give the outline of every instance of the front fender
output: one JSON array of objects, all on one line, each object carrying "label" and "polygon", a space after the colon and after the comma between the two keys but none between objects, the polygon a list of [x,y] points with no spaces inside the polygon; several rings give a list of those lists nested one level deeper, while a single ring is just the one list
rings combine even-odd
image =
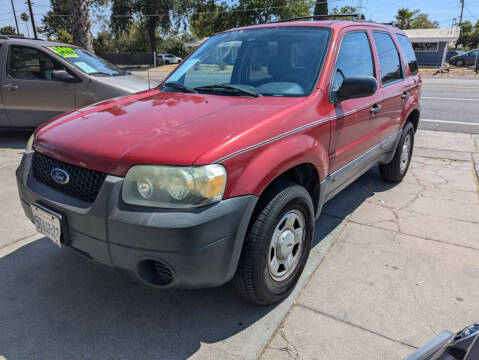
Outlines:
[{"label": "front fender", "polygon": [[[295,166],[306,163],[312,164],[316,168],[320,181],[327,175],[329,167],[328,146],[329,148],[329,123],[324,125],[327,130],[327,136],[323,136],[325,141],[321,141],[321,137],[313,136],[307,133],[300,133],[291,135],[266,145],[239,155],[228,160],[223,163],[228,171],[228,179],[227,186],[225,190],[225,198],[251,194],[259,196],[270,183],[280,175]],[[321,132],[326,135],[325,131]]]}]

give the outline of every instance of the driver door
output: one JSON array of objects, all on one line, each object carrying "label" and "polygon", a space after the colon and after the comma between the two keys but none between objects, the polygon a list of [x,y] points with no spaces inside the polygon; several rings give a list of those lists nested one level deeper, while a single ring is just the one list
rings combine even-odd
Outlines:
[{"label": "driver door", "polygon": [[67,111],[75,107],[75,88],[73,83],[60,82],[52,80],[52,71],[57,70],[66,70],[62,64],[38,48],[16,45],[10,45],[8,50],[7,65],[1,83],[5,111],[12,127],[35,127],[55,116]]}]

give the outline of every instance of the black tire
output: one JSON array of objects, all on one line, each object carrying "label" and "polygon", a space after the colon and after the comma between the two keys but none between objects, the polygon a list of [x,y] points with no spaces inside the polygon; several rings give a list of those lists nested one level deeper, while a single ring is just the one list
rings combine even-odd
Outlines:
[{"label": "black tire", "polygon": [[464,67],[465,65],[465,61],[461,59],[460,59],[455,62],[455,66],[460,67]]},{"label": "black tire", "polygon": [[[401,135],[395,154],[391,162],[387,164],[380,164],[379,168],[382,178],[387,181],[394,182],[400,182],[406,174],[409,167],[413,151],[414,145],[414,127],[411,122],[407,122],[404,127],[402,131]],[[402,151],[406,138],[409,134],[410,138],[410,143],[408,155],[407,160],[405,167],[401,168],[402,158],[401,160]]]},{"label": "black tire", "polygon": [[165,65],[168,65],[170,63],[167,59],[165,62]]},{"label": "black tire", "polygon": [[[238,266],[233,282],[241,295],[249,301],[262,305],[274,303],[287,296],[294,288],[303,270],[310,252],[314,231],[314,213],[312,200],[305,188],[294,183],[288,182],[282,182],[277,184],[262,196],[252,219],[249,230],[246,236]],[[300,252],[294,266],[292,266],[289,275],[280,281],[275,280],[271,274],[269,263],[271,254],[271,241],[274,231],[284,217],[293,212],[303,216],[304,234]]]}]

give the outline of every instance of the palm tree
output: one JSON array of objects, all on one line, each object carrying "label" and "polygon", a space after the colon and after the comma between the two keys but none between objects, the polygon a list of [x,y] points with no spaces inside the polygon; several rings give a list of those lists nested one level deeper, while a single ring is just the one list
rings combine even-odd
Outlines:
[{"label": "palm tree", "polygon": [[90,0],[70,0],[72,12],[72,30],[73,44],[83,48],[89,51],[93,51],[93,40],[91,32],[90,9]]},{"label": "palm tree", "polygon": [[25,23],[27,30],[28,37],[30,37],[29,32],[28,24],[29,18],[29,16],[24,12],[22,13],[21,13],[20,17]]}]

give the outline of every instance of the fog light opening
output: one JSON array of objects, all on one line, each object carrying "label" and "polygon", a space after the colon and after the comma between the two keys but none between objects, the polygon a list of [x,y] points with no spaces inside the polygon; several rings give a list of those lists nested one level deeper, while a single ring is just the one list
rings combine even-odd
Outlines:
[{"label": "fog light opening", "polygon": [[152,285],[159,286],[165,286],[169,284],[173,281],[174,277],[173,271],[171,270],[169,266],[160,261],[148,259],[149,260],[143,260],[138,263],[138,276],[144,281]]}]

